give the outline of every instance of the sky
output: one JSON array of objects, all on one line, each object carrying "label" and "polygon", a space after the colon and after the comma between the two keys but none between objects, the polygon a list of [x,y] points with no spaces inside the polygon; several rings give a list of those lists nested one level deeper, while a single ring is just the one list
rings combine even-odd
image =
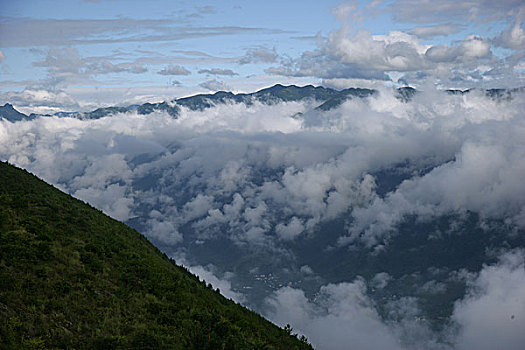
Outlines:
[{"label": "sky", "polygon": [[0,103],[10,102],[25,113],[89,110],[97,107],[159,101],[195,94],[226,90],[237,92],[251,92],[274,84],[321,85],[334,88],[392,86],[408,85],[420,88],[430,84],[443,88],[498,87],[515,87],[524,85],[525,6],[521,0],[485,1],[422,1],[410,0],[388,1],[315,1],[311,0],[291,1],[193,1],[55,0],[51,1],[4,0],[0,4]]}]

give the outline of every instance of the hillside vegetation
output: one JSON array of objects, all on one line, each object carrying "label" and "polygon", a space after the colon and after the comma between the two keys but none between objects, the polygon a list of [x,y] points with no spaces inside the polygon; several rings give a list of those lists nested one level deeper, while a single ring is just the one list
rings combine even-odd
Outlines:
[{"label": "hillside vegetation", "polygon": [[52,348],[85,349],[312,349],[305,339],[300,340],[288,329],[281,329],[255,313],[227,299],[163,254],[139,233],[84,203],[58,190],[25,171],[0,161],[0,349],[43,349]]}]

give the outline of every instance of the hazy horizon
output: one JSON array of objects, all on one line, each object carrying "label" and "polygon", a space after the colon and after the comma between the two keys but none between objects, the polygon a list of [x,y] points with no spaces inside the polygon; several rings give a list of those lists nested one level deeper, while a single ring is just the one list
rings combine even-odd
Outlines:
[{"label": "hazy horizon", "polygon": [[49,113],[66,110],[87,110],[103,106],[136,104],[217,91],[252,92],[275,84],[318,85],[335,88],[358,87],[370,88],[405,85],[421,88],[432,84],[446,88],[492,88],[524,86],[523,48],[525,44],[523,24],[525,11],[520,1],[442,1],[438,3],[411,0],[389,1],[267,1],[263,3],[236,1],[196,2],[156,0],[147,2],[135,1],[58,1],[4,1],[0,7],[0,101],[12,103],[26,113]]}]

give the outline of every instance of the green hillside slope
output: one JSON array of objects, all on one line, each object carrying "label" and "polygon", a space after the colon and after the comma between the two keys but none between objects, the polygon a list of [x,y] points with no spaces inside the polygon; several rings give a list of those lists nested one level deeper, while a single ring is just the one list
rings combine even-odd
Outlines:
[{"label": "green hillside slope", "polygon": [[49,348],[88,349],[311,349],[307,341],[300,341],[287,330],[281,329],[255,313],[227,299],[163,254],[136,231],[112,219],[86,204],[63,193],[28,173],[0,161],[0,349],[45,349]]}]

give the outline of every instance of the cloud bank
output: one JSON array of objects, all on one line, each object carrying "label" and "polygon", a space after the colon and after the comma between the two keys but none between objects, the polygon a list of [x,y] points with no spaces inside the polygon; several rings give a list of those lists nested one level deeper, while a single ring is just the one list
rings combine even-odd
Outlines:
[{"label": "cloud bank", "polygon": [[[340,28],[331,32],[325,37],[317,34],[317,48],[303,52],[298,58],[281,58],[278,65],[266,69],[267,74],[297,77],[314,77],[329,81],[340,79],[343,86],[348,87],[351,82],[360,81],[390,82],[422,86],[429,81],[447,87],[462,88],[476,86],[505,87],[523,85],[523,52],[525,33],[523,27],[525,8],[521,3],[512,0],[495,3],[488,1],[447,1],[436,3],[406,0],[400,0],[385,5],[380,1],[372,1],[364,6],[354,2],[343,2],[332,11],[341,24]],[[378,35],[362,27],[362,20],[388,12],[396,22],[403,23],[409,27],[418,25],[407,30],[394,30]],[[471,34],[477,31],[463,32],[467,25],[494,23],[502,23],[507,22],[506,28],[497,34]],[[462,32],[464,37],[454,39],[445,44],[429,43],[429,39],[436,37],[447,37]],[[504,48],[509,50],[504,52],[499,49]]]},{"label": "cloud bank", "polygon": [[375,303],[366,295],[367,285],[365,280],[359,279],[349,283],[330,284],[322,287],[314,301],[307,299],[302,291],[288,287],[280,289],[267,299],[269,310],[267,316],[279,325],[293,324],[298,334],[307,334],[309,339],[317,349],[338,349],[351,348],[376,350],[381,349],[438,349],[442,350],[485,349],[521,349],[525,341],[525,336],[522,331],[525,314],[525,297],[523,293],[525,286],[525,259],[522,249],[503,254],[497,264],[484,267],[477,275],[469,277],[469,289],[466,297],[455,302],[451,324],[440,332],[431,331],[425,320],[414,316],[417,308],[411,300],[406,299],[390,305],[392,312],[402,316],[396,321],[385,321],[378,315]]},{"label": "cloud bank", "polygon": [[[401,102],[390,89],[364,99],[352,99],[329,111],[315,110],[320,102],[310,101],[264,104],[259,102],[218,104],[203,110],[190,110],[182,106],[177,119],[163,112],[142,115],[132,112],[92,120],[46,117],[13,123],[0,120],[0,158],[30,170],[47,181],[139,229],[157,245],[179,257],[188,247],[221,246],[227,241],[242,251],[270,251],[274,262],[294,260],[290,246],[328,234],[319,227],[335,220],[342,220],[344,229],[315,249],[327,251],[336,247],[384,249],[408,216],[422,223],[450,215],[460,217],[476,212],[479,228],[496,222],[504,228],[500,233],[511,237],[522,234],[525,224],[525,195],[522,184],[525,167],[525,126],[522,116],[523,92],[516,92],[513,99],[490,99],[482,91],[453,95],[427,88],[408,102]],[[522,251],[501,254],[500,262],[476,271],[450,271],[468,285],[467,294],[453,305],[450,327],[437,334],[418,311],[417,296],[400,297],[380,306],[370,295],[372,289],[381,290],[394,281],[396,277],[382,271],[367,279],[357,276],[343,282],[325,282],[314,297],[296,285],[281,286],[266,299],[266,315],[280,324],[290,323],[319,347],[330,349],[352,344],[364,349],[398,348],[459,349],[501,347],[513,349],[524,342],[518,329],[523,316],[525,281]],[[235,300],[251,301],[248,288],[245,294],[233,287],[236,276],[219,266],[210,266],[207,262],[191,261],[192,269]],[[438,280],[430,280],[421,287],[421,292],[442,294],[448,287]],[[300,271],[305,280],[319,278],[315,264],[301,264]]]},{"label": "cloud bank", "polygon": [[[520,186],[525,167],[523,145],[525,126],[519,112],[523,103],[519,97],[509,101],[490,100],[478,92],[463,96],[449,96],[440,92],[428,91],[416,96],[411,103],[402,103],[386,90],[376,97],[348,101],[336,109],[323,112],[313,110],[311,102],[295,102],[266,105],[256,102],[252,104],[221,104],[203,111],[193,111],[183,108],[177,120],[160,112],[145,116],[132,113],[85,121],[67,118],[50,117],[12,124],[4,121],[0,124],[0,153],[2,158],[33,171],[75,195],[92,203],[118,219],[127,220],[137,216],[149,227],[150,234],[160,240],[176,243],[184,238],[179,229],[186,225],[196,228],[203,239],[222,232],[235,242],[274,245],[276,241],[290,241],[311,233],[320,222],[345,215],[349,223],[348,234],[339,238],[339,244],[365,243],[371,246],[384,243],[388,236],[407,215],[416,215],[422,220],[452,213],[476,212],[484,219],[500,219],[517,228],[525,227],[525,194]],[[377,173],[403,163],[414,169],[405,181],[381,196],[377,192]],[[416,170],[430,168],[424,175]]]}]

